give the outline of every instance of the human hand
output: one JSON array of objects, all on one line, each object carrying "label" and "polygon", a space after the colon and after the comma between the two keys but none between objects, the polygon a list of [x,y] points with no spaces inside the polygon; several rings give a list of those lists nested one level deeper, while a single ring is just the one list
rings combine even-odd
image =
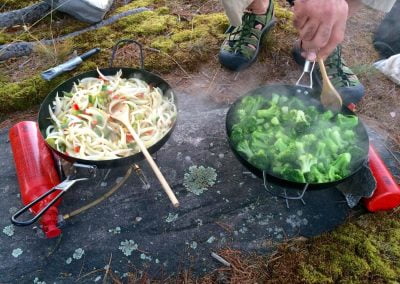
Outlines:
[{"label": "human hand", "polygon": [[302,47],[305,51],[301,54],[308,60],[315,61],[318,53],[318,56],[324,59],[329,56],[339,43],[343,41],[346,27],[346,23],[348,15],[348,3],[344,0],[296,0],[294,6],[294,25],[299,31],[299,36],[302,43]]}]

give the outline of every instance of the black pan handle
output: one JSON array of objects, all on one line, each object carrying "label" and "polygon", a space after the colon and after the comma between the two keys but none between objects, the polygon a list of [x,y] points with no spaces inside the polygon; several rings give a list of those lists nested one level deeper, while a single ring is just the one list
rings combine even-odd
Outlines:
[{"label": "black pan handle", "polygon": [[61,192],[52,200],[35,216],[31,219],[23,221],[18,221],[17,218],[36,204],[52,193],[60,189],[56,188],[58,187],[53,187],[48,191],[18,211],[11,217],[11,221],[13,225],[20,226],[27,226],[32,224],[38,220],[57,200],[61,198],[64,193],[66,192],[65,190],[61,190]]},{"label": "black pan handle", "polygon": [[136,41],[137,40],[127,39],[122,39],[115,44],[113,48],[111,57],[110,62],[110,69],[113,65],[113,62],[115,57],[116,51],[117,51],[120,44],[125,43],[134,43],[139,47],[140,53],[140,67],[143,71],[144,69],[144,62],[143,49],[142,44]]}]

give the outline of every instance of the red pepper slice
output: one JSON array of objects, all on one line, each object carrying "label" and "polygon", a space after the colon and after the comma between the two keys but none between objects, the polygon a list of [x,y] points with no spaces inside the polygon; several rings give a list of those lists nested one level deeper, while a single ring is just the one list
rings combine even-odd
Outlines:
[{"label": "red pepper slice", "polygon": [[80,146],[75,146],[74,149],[74,150],[77,154],[80,150]]},{"label": "red pepper slice", "polygon": [[126,140],[128,143],[134,141],[134,139],[132,135],[133,134],[127,133],[126,136]]},{"label": "red pepper slice", "polygon": [[78,104],[75,103],[72,105],[74,110],[80,110]]}]

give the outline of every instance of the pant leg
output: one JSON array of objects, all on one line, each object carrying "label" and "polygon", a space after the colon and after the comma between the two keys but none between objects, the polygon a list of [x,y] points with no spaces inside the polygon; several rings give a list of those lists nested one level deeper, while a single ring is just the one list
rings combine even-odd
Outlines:
[{"label": "pant leg", "polygon": [[393,6],[396,1],[397,0],[362,0],[362,2],[366,5],[370,6],[372,8],[383,11],[384,12],[389,12]]},{"label": "pant leg", "polygon": [[241,25],[242,18],[243,14],[246,9],[253,1],[254,0],[221,0],[221,2],[224,8],[226,14],[229,19],[231,25],[233,26],[237,26]]}]

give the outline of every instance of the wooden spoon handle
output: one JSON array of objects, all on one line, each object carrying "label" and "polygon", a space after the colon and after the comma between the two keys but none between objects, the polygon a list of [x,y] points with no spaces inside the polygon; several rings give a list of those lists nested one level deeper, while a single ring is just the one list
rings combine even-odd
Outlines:
[{"label": "wooden spoon handle", "polygon": [[126,123],[126,126],[132,135],[135,141],[138,145],[154,172],[163,187],[164,190],[168,196],[172,203],[174,207],[178,207],[179,206],[179,202],[176,197],[165,178],[154,161],[147,149],[138,135],[135,130],[131,127],[130,123]]},{"label": "wooden spoon handle", "polygon": [[326,70],[323,59],[322,58],[318,58],[318,62],[322,77],[324,82],[329,85],[331,89],[334,89],[333,85],[331,83],[327,73]]}]

